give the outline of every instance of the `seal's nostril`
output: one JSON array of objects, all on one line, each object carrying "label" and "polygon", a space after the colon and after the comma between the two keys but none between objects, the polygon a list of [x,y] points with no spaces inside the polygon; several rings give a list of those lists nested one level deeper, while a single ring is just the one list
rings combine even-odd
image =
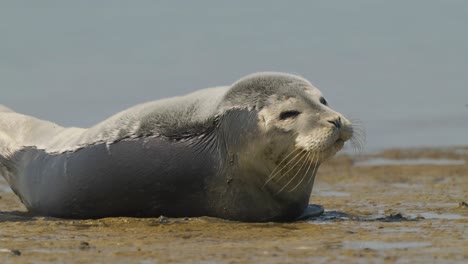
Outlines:
[{"label": "seal's nostril", "polygon": [[341,128],[342,124],[340,116],[339,118],[331,120],[328,120],[328,122],[332,124],[337,128]]}]

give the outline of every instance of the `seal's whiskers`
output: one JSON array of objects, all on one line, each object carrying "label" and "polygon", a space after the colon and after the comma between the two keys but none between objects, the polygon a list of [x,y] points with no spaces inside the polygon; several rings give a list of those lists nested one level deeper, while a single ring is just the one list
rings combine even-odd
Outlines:
[{"label": "seal's whiskers", "polygon": [[293,154],[298,151],[300,151],[300,149],[296,148],[294,149],[285,157],[281,160],[281,161],[270,174],[270,176],[274,174],[281,166],[284,162],[286,162],[289,157]]},{"label": "seal's whiskers", "polygon": [[[287,192],[292,192],[300,186],[306,177],[312,165],[316,154],[314,153],[313,155],[310,152],[308,155],[308,166],[306,171],[301,179],[297,185],[295,186],[290,190]],[[312,155],[312,158],[310,156]]]},{"label": "seal's whiskers", "polygon": [[[357,153],[361,153],[365,144],[366,139],[365,141],[366,136],[365,131],[361,128],[359,128],[354,130],[352,138],[351,139],[351,144]],[[353,128],[354,129],[354,125]]]},{"label": "seal's whiskers", "polygon": [[[302,153],[302,150],[296,148],[287,155],[275,168],[270,174],[269,178],[267,180],[264,184],[263,187],[264,187],[280,172],[288,165],[297,157]],[[287,161],[287,158],[296,152],[299,151],[299,153],[290,160],[284,166],[280,166],[286,161]]]},{"label": "seal's whiskers", "polygon": [[362,126],[362,122],[361,120],[352,118],[354,119],[351,119],[352,123],[351,125],[353,133],[351,140],[351,144],[354,149],[357,153],[361,153],[365,144],[366,140],[366,133],[364,127]]},{"label": "seal's whiskers", "polygon": [[311,176],[310,176],[307,184],[310,184],[311,180],[313,183],[313,179],[315,178],[315,175],[317,171],[319,166],[318,165],[319,158],[317,155],[317,159],[315,161],[313,169]]},{"label": "seal's whiskers", "polygon": [[[300,167],[295,174],[276,194],[278,194],[282,192],[299,174],[302,169],[307,162],[305,162],[309,156],[309,154],[307,153],[302,156],[298,162],[298,163],[302,161],[303,161]],[[286,175],[285,173],[283,176]],[[297,163],[296,164],[297,166]]]},{"label": "seal's whiskers", "polygon": [[[283,178],[297,166],[302,160],[302,159],[307,156],[305,155],[308,154],[304,151],[302,151],[294,158],[299,157],[295,160],[297,160],[285,173],[281,174],[281,176],[277,179],[278,183]],[[278,172],[281,172],[282,170],[287,168],[286,165]],[[298,157],[300,153],[302,156]]]}]

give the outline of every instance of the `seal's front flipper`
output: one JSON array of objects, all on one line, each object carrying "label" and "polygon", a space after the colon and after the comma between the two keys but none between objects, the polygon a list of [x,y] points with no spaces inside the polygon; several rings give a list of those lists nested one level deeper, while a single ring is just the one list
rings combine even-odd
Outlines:
[{"label": "seal's front flipper", "polygon": [[309,204],[301,215],[297,218],[296,217],[296,221],[300,221],[308,219],[313,217],[317,217],[323,214],[324,212],[324,207],[320,205],[310,204]]}]

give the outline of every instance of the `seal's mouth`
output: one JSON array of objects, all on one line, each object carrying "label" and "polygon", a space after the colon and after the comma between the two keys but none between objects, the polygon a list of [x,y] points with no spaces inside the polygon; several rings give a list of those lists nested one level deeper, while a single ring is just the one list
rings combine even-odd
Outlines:
[{"label": "seal's mouth", "polygon": [[340,138],[339,138],[335,141],[334,146],[337,151],[342,149],[344,145],[345,141],[344,139]]},{"label": "seal's mouth", "polygon": [[333,145],[335,149],[336,152],[340,151],[344,146],[344,143],[349,140],[353,137],[353,129],[351,125],[346,123],[338,127],[337,132],[339,133],[338,136]]}]

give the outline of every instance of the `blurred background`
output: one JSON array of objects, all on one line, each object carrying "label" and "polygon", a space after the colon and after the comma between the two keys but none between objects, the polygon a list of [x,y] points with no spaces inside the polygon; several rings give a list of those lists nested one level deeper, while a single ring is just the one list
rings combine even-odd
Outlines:
[{"label": "blurred background", "polygon": [[124,1],[1,1],[0,6],[0,103],[20,112],[68,126],[88,127],[119,111],[139,103],[182,94],[212,86],[229,85],[244,75],[259,71],[279,71],[299,74],[308,79],[323,92],[332,107],[354,120],[360,120],[367,133],[366,151],[403,147],[468,145],[468,1],[459,0],[381,1],[375,0],[331,1]]}]

